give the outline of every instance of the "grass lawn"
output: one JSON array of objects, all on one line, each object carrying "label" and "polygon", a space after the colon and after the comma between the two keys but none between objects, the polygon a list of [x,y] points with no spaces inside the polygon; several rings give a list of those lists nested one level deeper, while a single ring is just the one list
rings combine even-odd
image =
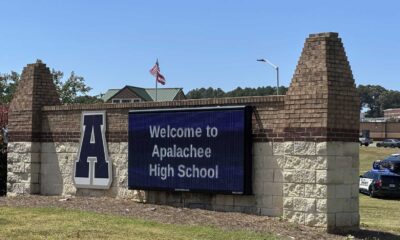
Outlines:
[{"label": "grass lawn", "polygon": [[370,229],[382,231],[387,232],[395,232],[396,234],[400,234],[400,210],[399,212],[400,204],[400,200],[372,198],[364,194],[360,194],[360,206],[361,226]]},{"label": "grass lawn", "polygon": [[0,207],[0,239],[149,239],[153,240],[162,239],[174,239],[178,240],[191,239],[278,239],[271,235],[263,235],[250,232],[240,231],[225,231],[210,227],[187,226],[163,224],[147,221],[131,219],[127,217],[61,209],[57,208],[22,208]]},{"label": "grass lawn", "polygon": [[[400,199],[389,199],[371,198],[368,196],[360,193],[360,206],[361,226],[371,229],[376,230],[393,232],[400,233]],[[375,160],[382,159],[390,154],[399,152],[399,149],[382,148],[370,147],[360,147],[360,173],[363,173],[372,168],[372,162]]]}]

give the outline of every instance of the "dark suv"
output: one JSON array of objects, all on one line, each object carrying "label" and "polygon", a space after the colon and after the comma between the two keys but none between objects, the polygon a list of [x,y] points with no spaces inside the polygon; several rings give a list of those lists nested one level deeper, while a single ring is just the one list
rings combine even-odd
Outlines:
[{"label": "dark suv", "polygon": [[373,197],[381,196],[394,197],[400,197],[400,175],[396,174],[397,173],[392,172],[388,169],[379,170],[373,169],[360,176],[359,191],[367,194]]},{"label": "dark suv", "polygon": [[383,141],[376,144],[377,147],[390,147],[394,148],[395,147],[399,147],[400,149],[400,141],[396,139],[387,139],[383,140]]}]

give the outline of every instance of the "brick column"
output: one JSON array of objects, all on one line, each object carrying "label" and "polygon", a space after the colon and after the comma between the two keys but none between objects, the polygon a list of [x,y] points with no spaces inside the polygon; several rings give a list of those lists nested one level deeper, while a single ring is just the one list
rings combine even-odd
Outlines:
[{"label": "brick column", "polygon": [[7,189],[8,195],[33,194],[40,193],[40,152],[41,112],[42,105],[60,105],[59,96],[54,85],[49,68],[39,60],[34,64],[28,64],[23,70],[19,84],[13,99],[10,104],[9,115],[9,138],[8,148],[9,152],[8,157],[8,178]]},{"label": "brick column", "polygon": [[307,38],[289,89],[285,101],[285,141],[277,154],[285,156],[283,171],[284,183],[283,216],[292,221],[312,225],[323,226],[331,230],[339,228],[359,227],[359,201],[358,196],[359,150],[358,143],[359,121],[359,100],[351,70],[343,45],[337,33],[321,33],[319,34],[312,34]]}]

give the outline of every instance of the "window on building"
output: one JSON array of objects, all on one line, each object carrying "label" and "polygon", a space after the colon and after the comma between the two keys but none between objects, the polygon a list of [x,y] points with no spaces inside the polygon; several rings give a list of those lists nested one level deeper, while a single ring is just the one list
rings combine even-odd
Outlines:
[{"label": "window on building", "polygon": [[139,102],[143,101],[139,98],[130,98],[128,99],[112,99],[112,103],[129,103]]}]

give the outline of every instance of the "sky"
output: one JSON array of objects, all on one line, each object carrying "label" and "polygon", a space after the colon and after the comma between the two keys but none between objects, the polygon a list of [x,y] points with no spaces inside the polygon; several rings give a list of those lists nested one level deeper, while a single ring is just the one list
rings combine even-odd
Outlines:
[{"label": "sky", "polygon": [[67,76],[72,71],[85,78],[86,84],[93,88],[90,95],[103,93],[112,88],[120,88],[129,85],[147,88],[155,87],[155,78],[148,73],[158,57],[161,70],[167,82],[163,87],[182,87],[185,92],[195,88],[207,87],[220,88],[227,92],[237,87],[251,87],[276,86],[276,71],[271,67],[255,60],[259,58],[266,58],[280,68],[280,85],[289,86],[305,40],[310,33],[327,32],[338,32],[342,40],[357,84],[377,84],[389,89],[400,90],[398,71],[400,66],[400,1],[346,1],[342,0],[328,1],[299,1],[235,0],[227,1],[207,0],[195,1],[175,0],[161,1],[117,0],[113,1],[97,0],[70,0],[66,1],[42,0],[0,1],[0,74],[12,71],[21,72],[24,66],[40,59],[51,69],[62,70]]}]

